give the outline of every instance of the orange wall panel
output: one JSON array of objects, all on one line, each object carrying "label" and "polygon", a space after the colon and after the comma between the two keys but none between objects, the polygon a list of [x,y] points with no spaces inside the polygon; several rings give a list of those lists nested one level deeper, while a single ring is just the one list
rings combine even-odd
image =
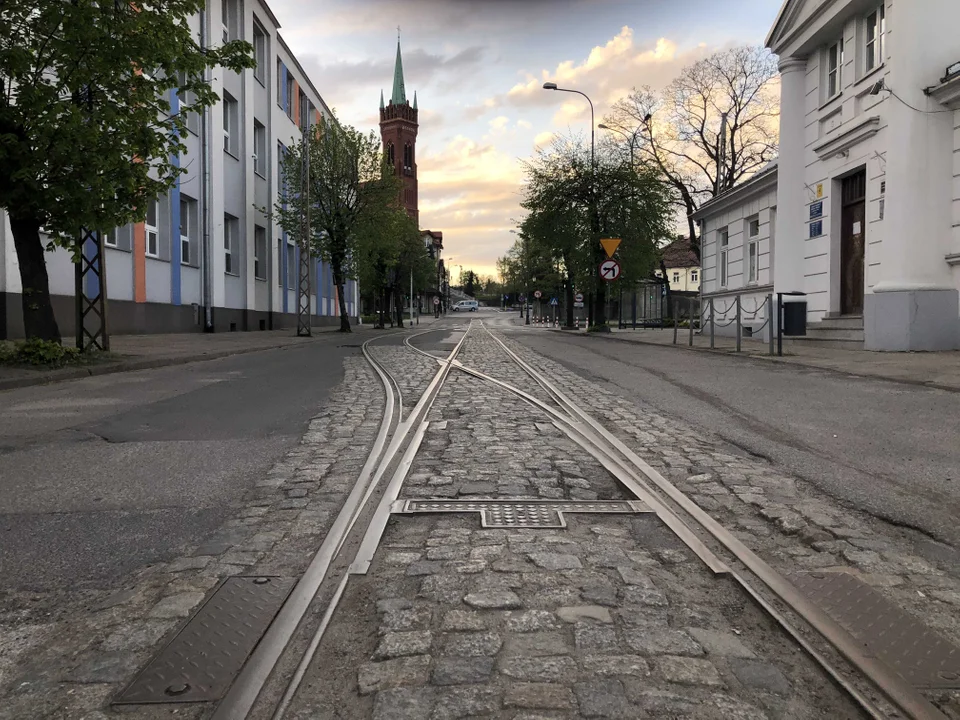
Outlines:
[{"label": "orange wall panel", "polygon": [[135,302],[142,303],[146,302],[145,257],[146,240],[145,235],[145,224],[142,222],[134,224],[133,233],[134,287],[134,298]]}]

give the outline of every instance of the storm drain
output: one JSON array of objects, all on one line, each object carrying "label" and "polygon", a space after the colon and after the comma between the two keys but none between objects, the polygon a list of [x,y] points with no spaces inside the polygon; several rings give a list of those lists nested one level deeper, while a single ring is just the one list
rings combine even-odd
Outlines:
[{"label": "storm drain", "polygon": [[846,573],[814,573],[791,573],[788,580],[880,659],[904,677],[910,684],[919,689],[960,689],[960,649],[928,628],[908,613],[854,576]]},{"label": "storm drain", "polygon": [[226,692],[282,605],[295,583],[295,579],[272,577],[235,577],[227,578],[191,619],[115,700],[114,704],[182,703],[219,700]]},{"label": "storm drain", "polygon": [[434,513],[480,513],[482,528],[566,528],[564,515],[569,513],[629,514],[654,512],[641,501],[595,501],[589,502],[538,500],[444,500],[418,499],[414,500],[401,500],[394,504],[393,512],[401,514]]}]

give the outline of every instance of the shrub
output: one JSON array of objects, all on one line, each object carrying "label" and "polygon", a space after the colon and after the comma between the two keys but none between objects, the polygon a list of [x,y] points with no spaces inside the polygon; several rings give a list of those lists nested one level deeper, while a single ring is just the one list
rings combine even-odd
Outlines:
[{"label": "shrub", "polygon": [[44,367],[58,367],[83,362],[85,359],[78,349],[74,347],[66,347],[56,342],[37,339],[11,343],[4,343],[0,350],[0,362],[7,364],[17,364]]}]

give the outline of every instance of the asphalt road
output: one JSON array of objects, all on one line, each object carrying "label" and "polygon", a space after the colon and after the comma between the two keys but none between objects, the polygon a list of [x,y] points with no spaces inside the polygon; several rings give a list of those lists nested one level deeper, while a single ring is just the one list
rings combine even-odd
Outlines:
[{"label": "asphalt road", "polygon": [[[555,332],[512,326],[512,317],[499,316],[494,323],[520,342],[632,400],[717,435],[745,451],[766,458],[842,502],[900,526],[912,528],[960,549],[960,468],[960,394],[830,372],[584,336],[565,336]],[[958,554],[919,539],[927,552],[958,560]]]},{"label": "asphalt road", "polygon": [[0,392],[0,572],[4,590],[40,591],[61,588],[107,588],[142,566],[175,558],[179,550],[196,544],[230,518],[247,489],[300,438],[326,396],[342,378],[342,357],[359,351],[359,338],[325,334],[310,344],[211,361]]}]

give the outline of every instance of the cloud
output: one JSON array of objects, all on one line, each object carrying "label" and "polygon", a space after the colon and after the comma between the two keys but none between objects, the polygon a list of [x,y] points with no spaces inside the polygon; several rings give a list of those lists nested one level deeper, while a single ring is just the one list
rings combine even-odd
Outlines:
[{"label": "cloud", "polygon": [[419,205],[422,226],[444,231],[445,255],[481,274],[495,274],[495,259],[503,253],[512,238],[508,231],[514,225],[509,218],[517,216],[523,177],[518,159],[499,150],[493,143],[477,141],[459,134],[439,151],[422,153],[418,159]]},{"label": "cloud", "polygon": [[593,101],[598,122],[615,102],[629,93],[632,88],[647,85],[657,88],[665,86],[678,75],[683,68],[708,55],[711,50],[703,43],[682,50],[675,41],[662,37],[640,45],[635,41],[634,32],[629,26],[623,26],[618,33],[602,45],[595,46],[581,61],[563,60],[550,69],[522,73],[524,78],[504,93],[486,98],[481,107],[489,109],[508,108],[557,108],[552,122],[562,126],[589,119],[590,106],[584,99],[573,94],[543,90],[544,82],[555,82],[558,86],[582,91]]},{"label": "cloud", "polygon": [[533,142],[535,147],[546,147],[553,141],[556,135],[553,131],[545,131],[536,135]]},{"label": "cloud", "polygon": [[528,121],[522,119],[517,121],[517,127],[525,129],[530,129],[534,126]]}]

